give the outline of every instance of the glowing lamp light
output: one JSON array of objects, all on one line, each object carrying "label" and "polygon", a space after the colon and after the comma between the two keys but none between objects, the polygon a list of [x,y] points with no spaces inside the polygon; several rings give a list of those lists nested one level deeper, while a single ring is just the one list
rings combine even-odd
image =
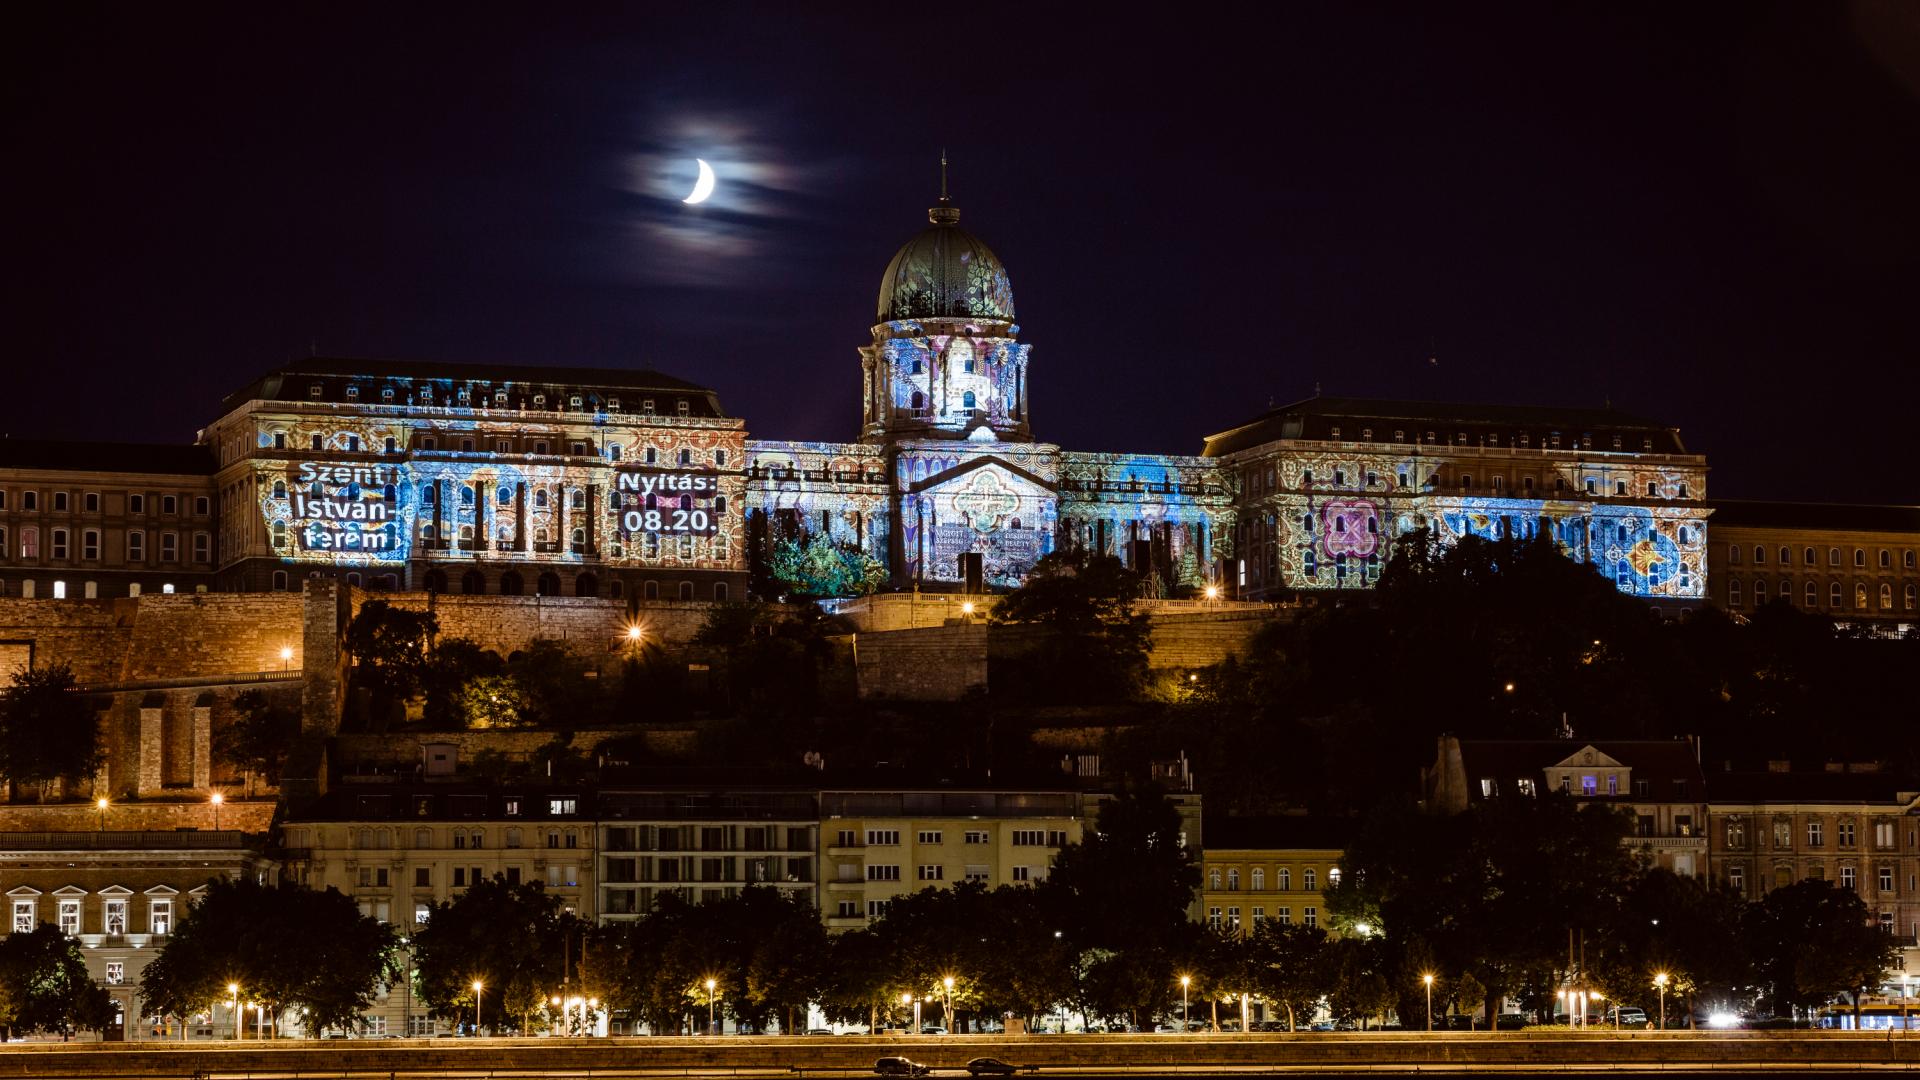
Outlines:
[{"label": "glowing lamp light", "polygon": [[107,810],[110,804],[108,798],[104,797],[99,797],[96,802],[96,806],[98,810],[103,811]]},{"label": "glowing lamp light", "polygon": [[637,625],[629,626],[626,632],[626,636],[629,641],[637,642],[641,640],[643,633],[642,628]]},{"label": "glowing lamp light", "polygon": [[946,976],[943,980],[945,989],[950,992],[954,988],[955,980],[953,976]]},{"label": "glowing lamp light", "polygon": [[972,615],[975,610],[975,604],[971,601],[965,601],[961,606],[962,613],[966,615]]},{"label": "glowing lamp light", "polygon": [[1189,987],[1191,981],[1191,977],[1183,974],[1180,978],[1180,982],[1183,988]]},{"label": "glowing lamp light", "polygon": [[282,647],[279,652],[280,658],[284,661],[290,661],[293,655],[293,651],[291,647]]},{"label": "glowing lamp light", "polygon": [[1434,981],[1434,975],[1430,973],[1422,974],[1422,981],[1426,986],[1431,987]]},{"label": "glowing lamp light", "polygon": [[1511,682],[1507,682],[1504,687],[1506,692],[1511,693],[1515,691],[1515,684]]},{"label": "glowing lamp light", "polygon": [[236,983],[229,983],[227,986],[227,990],[230,995],[237,994],[239,988]]},{"label": "glowing lamp light", "polygon": [[1209,600],[1217,600],[1221,594],[1218,586],[1208,585],[1205,590],[1205,597]]},{"label": "glowing lamp light", "polygon": [[213,792],[210,797],[210,801],[212,805],[217,806],[222,805],[224,801],[224,797],[222,793],[218,792]]}]

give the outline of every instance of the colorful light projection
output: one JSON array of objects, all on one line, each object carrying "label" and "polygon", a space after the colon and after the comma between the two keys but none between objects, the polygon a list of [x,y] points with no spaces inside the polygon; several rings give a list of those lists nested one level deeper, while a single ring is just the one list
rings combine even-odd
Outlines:
[{"label": "colorful light projection", "polygon": [[[1445,543],[1470,535],[1492,540],[1548,534],[1569,558],[1593,563],[1624,592],[1652,599],[1697,599],[1705,596],[1705,512],[1683,501],[1702,494],[1703,476],[1698,471],[1649,469],[1631,463],[1455,456],[1442,449],[1437,453],[1381,454],[1290,451],[1235,468],[1246,490],[1280,492],[1254,501],[1244,515],[1249,560],[1263,565],[1265,583],[1309,590],[1371,586],[1390,552],[1392,537],[1430,526]],[[1552,489],[1553,498],[1469,495],[1462,492],[1534,484]],[[1578,497],[1589,492],[1621,499],[1644,493],[1650,503],[1614,502]]]},{"label": "colorful light projection", "polygon": [[1150,541],[1154,567],[1168,584],[1201,587],[1218,579],[1218,563],[1232,555],[1233,505],[1226,472],[1212,459],[1167,455],[1062,453],[1060,508],[1062,534],[1079,547],[1130,557],[1127,543]]},{"label": "colorful light projection", "polygon": [[[334,416],[325,432],[296,429],[303,445],[350,454],[392,438],[399,460],[287,462],[264,456],[256,461],[260,507],[272,554],[290,563],[351,566],[404,563],[412,559],[483,559],[521,563],[599,563],[640,568],[744,569],[744,438],[740,432],[672,426],[671,418],[658,428],[600,426],[599,443],[629,462],[542,459],[533,455],[471,450],[414,452],[415,435],[433,435],[440,446],[463,434],[482,446],[510,429],[439,422],[419,430],[367,417],[344,423]],[[276,448],[275,432],[263,431],[259,443],[267,456]]]}]

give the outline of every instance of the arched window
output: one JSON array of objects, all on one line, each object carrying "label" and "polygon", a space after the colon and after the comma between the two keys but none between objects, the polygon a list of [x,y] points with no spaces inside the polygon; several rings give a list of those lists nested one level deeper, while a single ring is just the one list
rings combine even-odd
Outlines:
[{"label": "arched window", "polygon": [[276,591],[286,591],[288,588],[289,581],[287,572],[283,570],[275,570],[272,576],[272,588]]},{"label": "arched window", "polygon": [[1917,594],[1917,588],[1915,584],[1907,584],[1904,588],[1904,609],[1908,611],[1913,611],[1916,607],[1916,601],[1920,598]]},{"label": "arched window", "polygon": [[549,572],[541,574],[537,580],[537,591],[540,596],[557,596],[561,593],[560,580],[556,574]]},{"label": "arched window", "polygon": [[1753,552],[1753,561],[1755,565],[1764,565],[1766,562],[1766,551],[1763,545],[1755,545]]},{"label": "arched window", "polygon": [[690,581],[683,581],[679,583],[678,598],[682,601],[692,601],[694,598],[694,584]]},{"label": "arched window", "polygon": [[1817,565],[1817,552],[1815,548],[1811,547],[1807,547],[1803,553],[1803,563],[1808,566],[1813,566]]},{"label": "arched window", "polygon": [[472,486],[468,485],[463,485],[461,489],[461,504],[464,506],[473,506],[475,502],[475,492]]},{"label": "arched window", "polygon": [[727,504],[726,495],[715,496],[714,503],[713,513],[716,518],[724,516],[726,512]]},{"label": "arched window", "polygon": [[1265,871],[1263,867],[1255,867],[1250,872],[1250,889],[1257,892],[1265,890]]},{"label": "arched window", "polygon": [[1855,610],[1866,610],[1868,607],[1868,592],[1865,584],[1857,584],[1855,588]]},{"label": "arched window", "polygon": [[919,410],[923,408],[924,398],[922,393],[917,391],[911,394],[910,403],[910,408],[914,410]]},{"label": "arched window", "polygon": [[575,587],[575,595],[579,597],[593,597],[598,595],[598,588],[596,575],[589,573],[583,573],[576,578]]},{"label": "arched window", "polygon": [[577,528],[571,531],[570,546],[573,553],[581,554],[585,552],[586,542],[586,534],[584,528]]},{"label": "arched window", "polygon": [[1240,873],[1238,868],[1230,868],[1227,872],[1227,889],[1231,891],[1238,891],[1240,883]]},{"label": "arched window", "polygon": [[1784,566],[1790,564],[1791,558],[1791,551],[1789,547],[1783,545],[1779,549],[1778,558],[1779,564]]},{"label": "arched window", "polygon": [[1315,891],[1317,888],[1317,880],[1316,871],[1312,868],[1307,868],[1303,870],[1302,879],[1302,886],[1305,891]]},{"label": "arched window", "polygon": [[1741,548],[1737,545],[1729,545],[1728,552],[1728,565],[1740,565],[1742,561]]},{"label": "arched window", "polygon": [[1741,581],[1735,577],[1728,581],[1728,606],[1737,608],[1743,604],[1743,593]]},{"label": "arched window", "polygon": [[1866,559],[1865,550],[1861,548],[1856,548],[1853,554],[1853,565],[1856,567],[1866,567]]},{"label": "arched window", "polygon": [[1764,606],[1767,601],[1767,583],[1763,580],[1756,580],[1753,586],[1753,602],[1756,607]]},{"label": "arched window", "polygon": [[1289,867],[1280,867],[1276,873],[1276,886],[1279,891],[1290,891],[1292,887],[1291,882],[1291,872]]},{"label": "arched window", "polygon": [[1893,596],[1891,584],[1882,584],[1879,588],[1879,597],[1880,609],[1884,611],[1891,611],[1893,607]]},{"label": "arched window", "polygon": [[288,497],[287,485],[283,479],[276,479],[273,484],[272,493],[272,498],[283,500]]},{"label": "arched window", "polygon": [[485,579],[483,574],[476,570],[470,570],[462,575],[462,594],[476,595],[485,593]]},{"label": "arched window", "polygon": [[1891,553],[1889,549],[1880,549],[1878,555],[1880,568],[1885,569],[1891,568]]},{"label": "arched window", "polygon": [[509,485],[503,484],[497,488],[497,501],[500,506],[511,506],[513,499],[513,490]]},{"label": "arched window", "polygon": [[1804,606],[1810,610],[1818,608],[1818,588],[1816,582],[1808,581],[1804,588]]},{"label": "arched window", "polygon": [[648,600],[655,600],[659,599],[659,582],[650,580],[643,583],[643,599]]},{"label": "arched window", "polygon": [[548,499],[548,492],[544,489],[536,489],[534,496],[534,507],[543,509],[547,508],[549,504]]},{"label": "arched window", "polygon": [[500,584],[500,594],[517,596],[523,594],[524,590],[522,578],[517,572],[507,571],[501,575]]},{"label": "arched window", "polygon": [[1916,565],[1916,560],[1915,551],[1908,549],[1903,552],[1903,565],[1905,569],[1914,569]]},{"label": "arched window", "polygon": [[1829,607],[1835,610],[1843,608],[1843,592],[1841,583],[1835,582],[1830,584],[1829,595]]},{"label": "arched window", "polygon": [[[717,603],[726,603],[729,598],[729,585],[725,582],[716,582],[713,589],[713,600]],[[1909,585],[1909,607],[1912,607],[1912,587]]]},{"label": "arched window", "polygon": [[962,403],[964,408],[968,410],[972,410],[976,408],[976,396],[974,391],[968,390],[963,393]]},{"label": "arched window", "polygon": [[275,548],[285,548],[287,541],[287,524],[283,521],[274,521],[272,528],[272,543]]},{"label": "arched window", "polygon": [[1473,477],[1469,474],[1461,474],[1459,481],[1459,487],[1463,490],[1467,490],[1473,488]]},{"label": "arched window", "polygon": [[443,593],[447,591],[447,577],[444,571],[437,569],[429,571],[425,576],[425,587],[428,592]]},{"label": "arched window", "polygon": [[421,486],[420,493],[420,500],[423,505],[430,506],[437,504],[437,485],[430,483]]}]

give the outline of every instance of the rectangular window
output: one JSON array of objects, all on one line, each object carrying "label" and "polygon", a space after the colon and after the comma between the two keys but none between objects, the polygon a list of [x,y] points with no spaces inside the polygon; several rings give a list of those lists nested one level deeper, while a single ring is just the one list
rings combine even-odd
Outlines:
[{"label": "rectangular window", "polygon": [[1892,867],[1883,866],[1878,869],[1879,889],[1882,894],[1892,894],[1895,889],[1894,871]]},{"label": "rectangular window", "polygon": [[891,900],[868,900],[866,904],[868,918],[883,918],[888,912],[891,905]]},{"label": "rectangular window", "polygon": [[14,933],[31,933],[35,928],[37,919],[36,912],[36,902],[32,900],[14,900],[13,905],[13,918],[12,925]]},{"label": "rectangular window", "polygon": [[171,931],[171,917],[173,909],[173,902],[169,899],[152,901],[150,909],[150,933],[157,935],[168,935]]},{"label": "rectangular window", "polygon": [[1876,822],[1874,826],[1875,840],[1875,847],[1882,850],[1892,850],[1895,846],[1895,825],[1890,822]]},{"label": "rectangular window", "polygon": [[1823,826],[1821,822],[1811,820],[1807,825],[1807,844],[1811,847],[1820,847],[1823,843]]},{"label": "rectangular window", "polygon": [[177,497],[172,495],[163,495],[161,501],[161,511],[163,515],[173,515],[177,513]]},{"label": "rectangular window", "polygon": [[105,964],[105,982],[109,985],[122,985],[125,981],[125,961],[110,961]]},{"label": "rectangular window", "polygon": [[931,831],[923,830],[918,833],[918,843],[925,845],[939,845],[943,843],[943,835],[941,831]]},{"label": "rectangular window", "polygon": [[160,554],[162,561],[170,562],[178,560],[178,535],[171,532],[164,532],[161,536]]},{"label": "rectangular window", "polygon": [[414,888],[426,888],[431,887],[431,868],[427,866],[414,867]]},{"label": "rectangular window", "polygon": [[1011,880],[1018,882],[1028,882],[1034,879],[1032,873],[1032,867],[1022,865],[1011,867]]},{"label": "rectangular window", "polygon": [[837,830],[835,847],[851,847],[858,846],[857,833],[853,830]]},{"label": "rectangular window", "polygon": [[899,865],[879,864],[868,864],[866,868],[866,881],[896,881],[901,879],[900,869]]},{"label": "rectangular window", "polygon": [[866,833],[866,845],[871,846],[896,846],[900,844],[900,830],[879,830],[869,829]]},{"label": "rectangular window", "polygon": [[944,867],[939,864],[920,864],[917,869],[917,879],[921,881],[939,881],[944,880]]},{"label": "rectangular window", "polygon": [[1838,844],[1843,847],[1853,847],[1855,842],[1855,823],[1849,819],[1839,823],[1836,830]]},{"label": "rectangular window", "polygon": [[452,869],[452,885],[456,888],[464,887],[466,883],[465,868],[457,866]]},{"label": "rectangular window", "polygon": [[1012,835],[1012,845],[1017,846],[1043,846],[1045,842],[1045,830],[1013,830]]},{"label": "rectangular window", "polygon": [[100,497],[98,493],[88,492],[83,495],[83,507],[86,513],[95,513],[99,512],[100,504]]},{"label": "rectangular window", "polygon": [[71,900],[63,899],[58,901],[58,927],[60,932],[69,936],[74,936],[80,934],[81,916],[81,903],[78,899]]},{"label": "rectangular window", "polygon": [[549,798],[549,816],[558,816],[573,815],[577,813],[577,800],[571,796],[562,798]]},{"label": "rectangular window", "polygon": [[1302,908],[1302,925],[1310,927],[1317,926],[1317,908],[1311,906]]},{"label": "rectangular window", "polygon": [[965,867],[964,880],[971,882],[980,882],[985,883],[990,880],[990,871],[988,866],[977,864],[969,864]]},{"label": "rectangular window", "polygon": [[1744,868],[1736,865],[1728,868],[1728,887],[1737,895],[1744,896]]}]

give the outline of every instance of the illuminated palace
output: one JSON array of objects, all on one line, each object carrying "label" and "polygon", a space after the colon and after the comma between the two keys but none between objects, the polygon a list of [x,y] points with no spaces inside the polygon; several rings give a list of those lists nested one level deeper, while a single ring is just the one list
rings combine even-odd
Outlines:
[{"label": "illuminated palace", "polygon": [[1613,411],[1312,398],[1274,409],[1208,438],[1197,456],[1071,452],[1037,439],[1030,409],[1031,345],[1021,341],[1007,269],[944,198],[886,267],[858,370],[858,438],[846,443],[753,440],[710,388],[650,371],[311,359],[285,364],[229,396],[195,449],[0,442],[0,595],[99,598],[154,591],[287,589],[318,573],[370,588],[709,601],[744,597],[753,559],[779,540],[822,536],[872,555],[893,588],[1014,585],[1045,553],[1068,546],[1111,552],[1145,573],[1157,596],[1214,587],[1241,599],[1278,600],[1372,584],[1396,534],[1429,527],[1446,539],[1544,535],[1636,596],[1687,604],[1708,597],[1706,462],[1670,427]]}]

